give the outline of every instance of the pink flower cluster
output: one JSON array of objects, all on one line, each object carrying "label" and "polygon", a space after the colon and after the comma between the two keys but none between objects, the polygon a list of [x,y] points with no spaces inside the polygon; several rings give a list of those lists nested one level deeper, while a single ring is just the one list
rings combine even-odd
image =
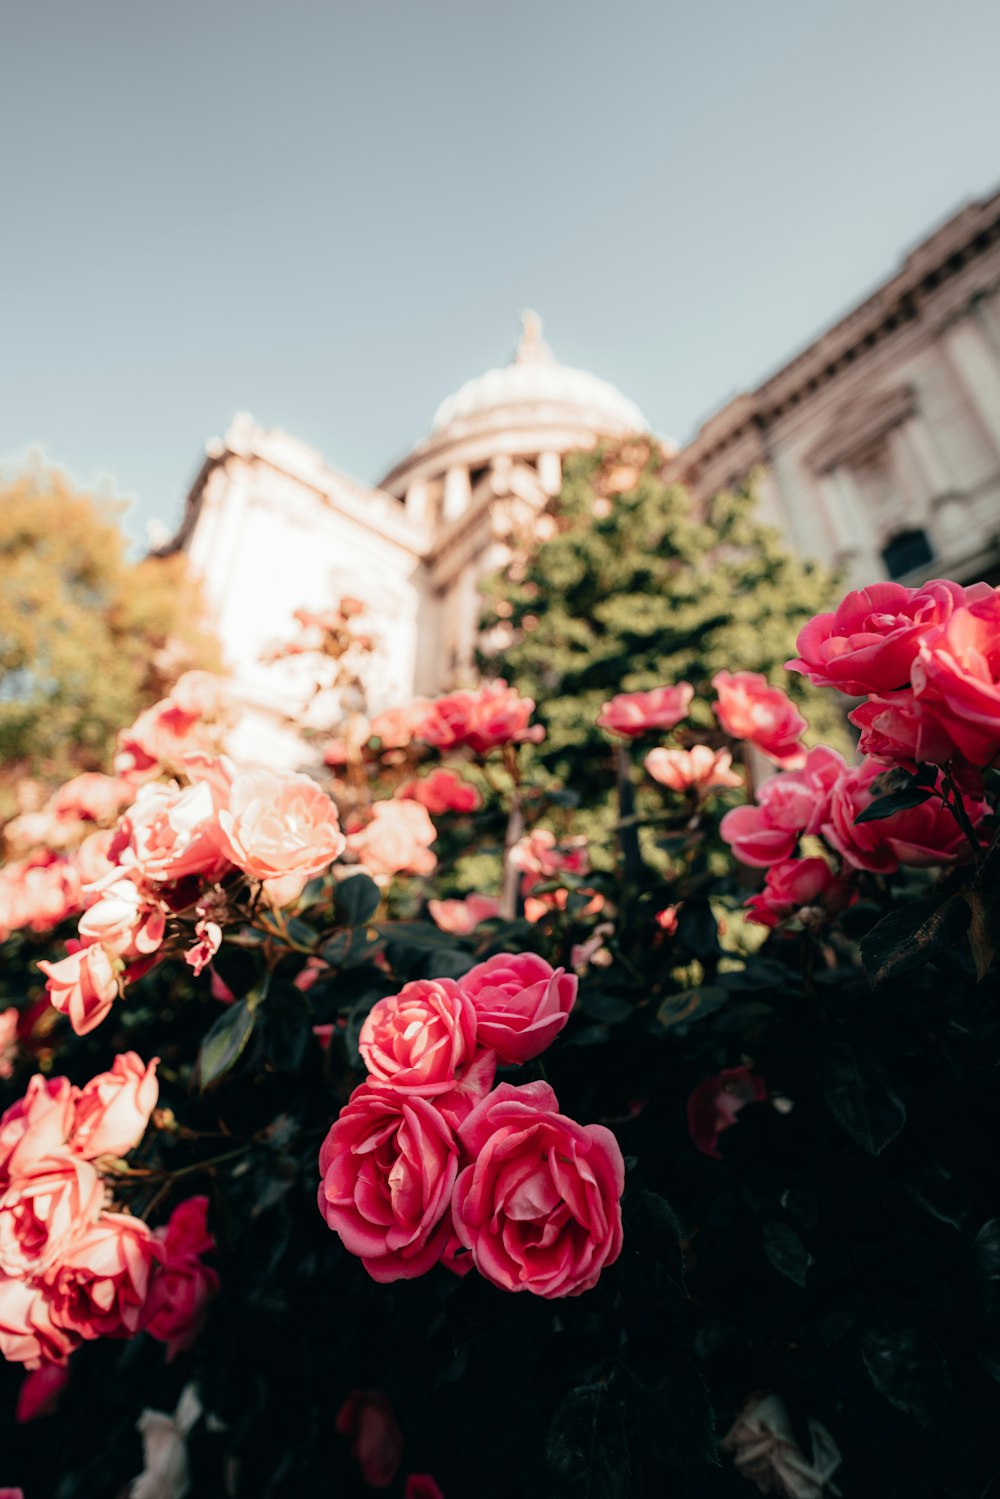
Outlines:
[{"label": "pink flower cluster", "polygon": [[861,730],[861,750],[889,763],[984,767],[995,763],[1000,752],[1000,591],[982,582],[966,588],[947,580],[934,580],[914,589],[886,581],[848,594],[835,611],[818,615],[801,630],[797,642],[799,655],[787,665],[819,685],[831,686],[851,696],[866,696],[867,701],[848,716]]},{"label": "pink flower cluster", "polygon": [[484,755],[503,745],[525,742],[539,743],[545,736],[541,725],[529,725],[535,706],[534,699],[521,696],[501,678],[474,690],[462,690],[437,698],[428,705],[413,732],[413,738],[440,749],[470,748],[475,755]]},{"label": "pink flower cluster", "polygon": [[448,813],[466,814],[478,810],[482,805],[482,798],[478,789],[455,772],[439,767],[423,777],[410,779],[397,787],[393,794],[396,799],[417,801],[434,817]]},{"label": "pink flower cluster", "polygon": [[650,690],[619,694],[603,705],[597,720],[598,726],[625,738],[634,738],[647,733],[669,730],[686,717],[694,696],[694,688],[687,681]]},{"label": "pink flower cluster", "polygon": [[[568,889],[559,889],[536,893],[538,886],[556,881],[561,875],[584,876],[591,870],[585,837],[578,837],[560,842],[550,830],[537,828],[517,841],[511,852],[511,863],[522,872],[520,887],[526,921],[539,922],[550,912],[567,908]],[[604,901],[601,895],[588,892],[592,897],[586,909],[586,914],[594,914],[603,907]]]},{"label": "pink flower cluster", "polygon": [[216,917],[225,905],[225,896],[212,888],[235,871],[259,885],[271,904],[283,905],[297,898],[307,882],[339,857],[346,845],[333,802],[308,776],[260,769],[237,770],[227,758],[191,754],[185,759],[189,785],[147,781],[119,822],[106,848],[105,871],[84,893],[84,912],[65,959],[40,962],[52,1004],[68,1017],[77,1034],[85,1034],[103,1022],[126,983],[144,972],[165,953],[169,921],[187,911],[193,924],[186,957],[198,972],[218,948],[223,931]]},{"label": "pink flower cluster", "polygon": [[425,806],[419,800],[390,798],[378,801],[371,806],[368,823],[348,836],[347,845],[365,867],[377,880],[386,881],[394,874],[428,875],[436,869],[437,859],[430,846],[437,839],[437,831]]},{"label": "pink flower cluster", "polygon": [[[950,864],[969,856],[968,843],[955,817],[938,795],[884,818],[857,823],[857,816],[874,801],[885,766],[872,758],[850,768],[836,751],[821,745],[809,751],[801,769],[775,774],[756,787],[756,804],[731,809],[722,820],[719,832],[742,863],[768,869],[764,891],[748,900],[752,920],[773,927],[803,906],[818,907],[830,913],[843,909],[852,896],[847,880],[856,870],[888,875],[901,868]],[[840,859],[842,868],[839,878],[824,858],[797,858],[801,837],[818,835]],[[978,825],[990,812],[987,802],[973,797],[965,802],[972,825]]]},{"label": "pink flower cluster", "polygon": [[362,1028],[358,1046],[369,1074],[332,1125],[321,1150],[319,1205],[325,1220],[377,1281],[419,1276],[440,1262],[460,1274],[473,1267],[499,1288],[551,1297],[576,1295],[591,1288],[620,1251],[624,1164],[615,1137],[601,1125],[581,1126],[559,1112],[555,1094],[545,1082],[493,1086],[497,1060],[518,1065],[539,1055],[564,1027],[575,999],[577,979],[532,954],[501,954],[474,967],[462,980],[417,980],[375,1005]]},{"label": "pink flower cluster", "polygon": [[209,671],[195,670],[182,674],[167,697],[141,713],[135,723],[119,735],[114,767],[118,775],[133,780],[143,780],[162,771],[179,769],[188,754],[210,752],[219,748],[222,734],[230,709],[229,693],[223,680]]},{"label": "pink flower cluster", "polygon": [[216,1275],[199,1257],[214,1247],[205,1223],[207,1200],[193,1197],[178,1206],[165,1228],[154,1231],[141,1219],[115,1209],[106,1174],[140,1141],[157,1100],[156,1059],[146,1067],[134,1052],[117,1055],[111,1071],[96,1076],[81,1090],[62,1077],[33,1076],[24,1095],[0,1117],[0,1350],[6,1359],[35,1368],[42,1364],[63,1364],[80,1342],[100,1337],[127,1338],[144,1329],[168,1345],[170,1353],[190,1345],[199,1331],[208,1299],[218,1286]]}]

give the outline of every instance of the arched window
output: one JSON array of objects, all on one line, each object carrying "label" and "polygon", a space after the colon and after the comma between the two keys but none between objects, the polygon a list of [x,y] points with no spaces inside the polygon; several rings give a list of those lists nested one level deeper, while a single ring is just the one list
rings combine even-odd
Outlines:
[{"label": "arched window", "polygon": [[890,578],[895,579],[902,577],[930,563],[934,556],[932,547],[925,531],[921,529],[913,529],[895,534],[882,550],[882,557]]}]

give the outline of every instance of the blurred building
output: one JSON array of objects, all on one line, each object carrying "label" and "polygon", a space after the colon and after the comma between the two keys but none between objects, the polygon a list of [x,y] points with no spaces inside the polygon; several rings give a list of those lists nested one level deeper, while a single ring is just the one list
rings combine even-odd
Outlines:
[{"label": "blurred building", "polygon": [[[502,563],[508,536],[541,515],[559,489],[565,453],[648,428],[640,411],[606,381],[558,363],[542,340],[539,320],[529,313],[512,362],[470,381],[440,405],[426,436],[373,487],[350,480],[317,452],[283,432],[260,429],[248,415],[237,416],[223,440],[212,441],[187,501],[180,531],[162,550],[185,549],[203,585],[247,717],[238,753],[290,764],[303,753],[295,725],[331,719],[330,696],[317,691],[307,658],[265,664],[267,648],[290,635],[295,608],[321,610],[347,593],[364,601],[366,628],[378,641],[365,687],[369,711],[441,690],[472,675],[482,576]],[[886,576],[914,582],[933,576],[1000,581],[1000,194],[964,208],[907,256],[899,272],[752,392],[729,400],[668,463],[668,473],[703,499],[758,470],[763,512],[798,550],[842,567],[856,586]]]},{"label": "blurred building", "polygon": [[542,339],[538,317],[528,313],[512,362],[470,381],[437,408],[429,434],[373,488],[356,482],[329,464],[320,454],[283,432],[262,430],[246,415],[237,416],[223,439],[212,442],[189,495],[179,532],[160,551],[185,550],[202,584],[245,715],[235,753],[290,764],[303,754],[295,725],[330,720],[332,705],[327,694],[314,692],[316,661],[301,657],[266,664],[267,648],[291,635],[296,608],[322,609],[346,594],[365,604],[364,628],[378,641],[364,688],[370,712],[442,689],[472,675],[480,606],[478,583],[504,556],[506,538],[542,512],[560,488],[564,454],[648,427],[640,411],[611,385],[593,375],[558,364]]},{"label": "blurred building", "polygon": [[712,416],[670,463],[670,474],[704,498],[759,469],[763,512],[800,551],[843,566],[855,587],[883,576],[912,583],[936,576],[1000,583],[1000,199],[1000,195],[968,205],[905,257],[901,270],[752,392],[738,395]]}]

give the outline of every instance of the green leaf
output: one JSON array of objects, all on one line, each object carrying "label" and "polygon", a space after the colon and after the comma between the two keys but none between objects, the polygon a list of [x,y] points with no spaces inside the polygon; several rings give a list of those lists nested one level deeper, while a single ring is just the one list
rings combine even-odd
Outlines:
[{"label": "green leaf", "polygon": [[547,1464],[564,1492],[576,1499],[625,1499],[629,1491],[628,1444],[620,1409],[604,1384],[596,1383],[576,1388],[558,1406],[551,1421],[546,1448]]},{"label": "green leaf", "polygon": [[840,1127],[869,1154],[878,1156],[901,1131],[906,1121],[906,1110],[903,1101],[873,1058],[843,1043],[835,1043],[820,1057],[817,1070],[820,1086],[831,1113]]},{"label": "green leaf", "polygon": [[995,895],[983,889],[974,888],[962,892],[962,897],[969,905],[971,916],[969,939],[975,966],[977,980],[981,982],[989,972],[996,952],[998,931],[1000,931],[1000,904]]},{"label": "green leaf", "polygon": [[661,1301],[685,1295],[683,1257],[678,1220],[666,1200],[656,1193],[630,1187],[622,1201],[624,1241],[618,1269],[628,1296],[644,1301]]},{"label": "green leaf", "polygon": [[656,1020],[664,1029],[707,1017],[726,1003],[730,996],[727,988],[719,986],[703,986],[668,996],[662,1001],[656,1012]]},{"label": "green leaf", "polygon": [[972,1252],[980,1285],[982,1298],[987,1318],[993,1320],[1000,1311],[1000,1218],[994,1218],[985,1223],[976,1236],[972,1245]]},{"label": "green leaf", "polygon": [[793,1228],[777,1219],[772,1218],[765,1223],[762,1236],[764,1254],[772,1266],[801,1289],[805,1289],[808,1268],[812,1259],[802,1240]]},{"label": "green leaf", "polygon": [[203,1091],[220,1080],[234,1065],[246,1047],[254,1030],[257,998],[253,996],[233,1002],[218,1018],[203,1038],[200,1048],[197,1067],[199,1086]]},{"label": "green leaf", "polygon": [[933,790],[923,787],[911,786],[875,799],[852,819],[855,825],[891,817],[897,813],[920,805],[932,796]]},{"label": "green leaf", "polygon": [[381,902],[381,892],[375,881],[366,873],[358,873],[338,882],[334,896],[334,914],[338,922],[346,926],[355,927],[363,925],[373,918]]},{"label": "green leaf", "polygon": [[642,1443],[658,1461],[668,1464],[708,1463],[719,1465],[714,1413],[704,1382],[696,1366],[685,1356],[664,1368],[664,1358],[659,1359],[655,1368],[619,1364],[623,1393]]},{"label": "green leaf", "polygon": [[925,1426],[932,1426],[951,1394],[951,1377],[947,1364],[936,1345],[914,1328],[898,1323],[884,1323],[863,1332],[861,1339],[862,1360],[874,1386],[890,1403]]},{"label": "green leaf", "polygon": [[268,991],[267,1002],[263,1009],[264,1050],[268,1062],[278,1071],[297,1072],[304,1057],[311,1033],[311,1018],[306,998],[295,985],[284,981],[272,981]]},{"label": "green leaf", "polygon": [[969,926],[973,915],[969,903],[959,894],[953,894],[940,904],[933,898],[904,905],[883,918],[860,942],[861,955],[872,989],[879,987],[891,978],[900,976],[927,961],[935,955],[951,949],[959,942]]},{"label": "green leaf", "polygon": [[635,1007],[631,1001],[615,994],[611,994],[599,989],[588,989],[585,985],[579,992],[579,1005],[582,1011],[594,1018],[609,1024],[617,1024],[629,1019],[633,1015]]}]

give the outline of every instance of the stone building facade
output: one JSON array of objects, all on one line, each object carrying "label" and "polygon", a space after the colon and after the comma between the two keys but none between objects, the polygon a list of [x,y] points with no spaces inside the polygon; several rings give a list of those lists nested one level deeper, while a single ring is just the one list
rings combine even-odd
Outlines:
[{"label": "stone building facade", "polygon": [[854,586],[885,576],[913,582],[935,576],[1000,581],[1000,194],[966,206],[907,256],[899,272],[752,392],[737,396],[709,419],[669,464],[669,473],[704,498],[758,470],[763,511],[799,550],[841,566]]},{"label": "stone building facade", "polygon": [[[350,479],[295,438],[238,415],[223,440],[212,441],[186,503],[182,526],[163,550],[185,549],[202,583],[245,716],[236,753],[274,763],[294,763],[304,755],[297,724],[329,720],[333,705],[301,658],[265,664],[268,647],[289,635],[295,608],[321,609],[348,593],[366,605],[366,627],[378,643],[365,689],[370,712],[470,679],[477,637],[479,579],[502,562],[509,536],[542,515],[560,488],[563,457],[602,440],[648,430],[641,412],[609,383],[558,363],[542,340],[539,320],[529,313],[512,363],[470,381],[438,408],[429,434],[373,488]],[[667,473],[703,499],[757,470],[763,512],[798,550],[841,567],[855,586],[886,575],[914,582],[933,576],[1000,581],[1000,198],[966,206],[908,255],[898,273],[752,392],[738,395],[710,418],[684,448],[669,452]]]}]

